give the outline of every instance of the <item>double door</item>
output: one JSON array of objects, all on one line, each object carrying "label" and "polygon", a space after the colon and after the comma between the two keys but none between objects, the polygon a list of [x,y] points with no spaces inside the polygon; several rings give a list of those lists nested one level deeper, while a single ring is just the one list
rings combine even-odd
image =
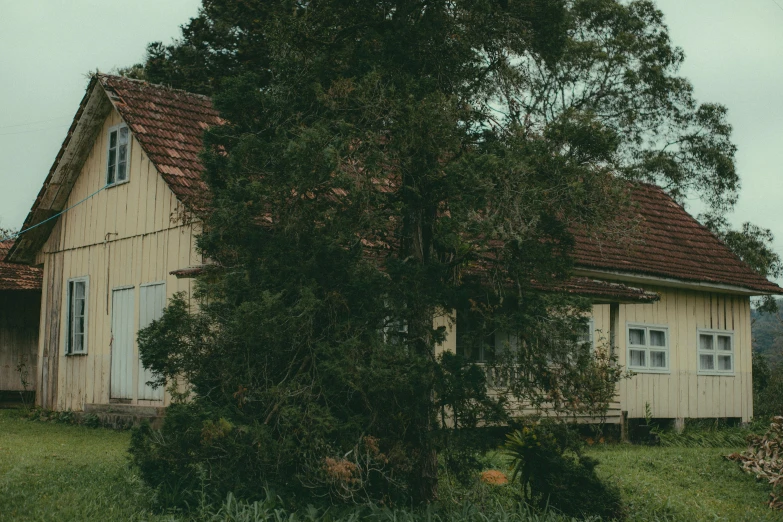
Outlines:
[{"label": "double door", "polygon": [[[111,345],[111,363],[110,390],[112,399],[120,399],[162,401],[164,397],[164,387],[153,388],[146,383],[154,378],[154,373],[142,366],[140,359],[136,339],[138,330],[144,328],[161,317],[166,304],[166,295],[165,282],[140,285],[139,290],[139,319],[137,328],[135,321],[135,287],[123,287],[112,290]],[[134,370],[137,376],[134,380]]]}]

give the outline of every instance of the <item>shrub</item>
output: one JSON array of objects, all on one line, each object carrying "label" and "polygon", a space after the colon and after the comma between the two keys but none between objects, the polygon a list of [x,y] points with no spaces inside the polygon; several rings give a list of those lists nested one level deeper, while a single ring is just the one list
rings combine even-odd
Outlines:
[{"label": "shrub", "polygon": [[550,506],[569,516],[598,516],[608,519],[625,519],[625,514],[619,490],[602,482],[594,471],[599,461],[581,454],[582,444],[577,434],[564,423],[543,422],[517,430],[509,434],[504,448],[506,453],[512,460],[512,479],[520,481],[524,500],[540,508]]},{"label": "shrub", "polygon": [[755,415],[766,418],[783,414],[783,377],[777,367],[772,367],[765,356],[754,352],[752,369],[753,375],[754,407]]}]

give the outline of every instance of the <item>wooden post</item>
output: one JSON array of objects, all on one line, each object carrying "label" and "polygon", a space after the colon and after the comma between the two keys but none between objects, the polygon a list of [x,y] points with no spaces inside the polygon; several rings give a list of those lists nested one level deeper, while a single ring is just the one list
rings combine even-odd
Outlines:
[{"label": "wooden post", "polygon": [[621,442],[629,442],[628,425],[628,411],[621,411]]},{"label": "wooden post", "polygon": [[674,424],[674,428],[676,432],[678,434],[683,432],[685,428],[685,418],[681,417],[677,417],[679,418],[675,418]]},{"label": "wooden post", "polygon": [[620,319],[619,318],[620,307],[619,303],[610,303],[610,345],[611,355],[617,355],[620,337],[619,326]]}]

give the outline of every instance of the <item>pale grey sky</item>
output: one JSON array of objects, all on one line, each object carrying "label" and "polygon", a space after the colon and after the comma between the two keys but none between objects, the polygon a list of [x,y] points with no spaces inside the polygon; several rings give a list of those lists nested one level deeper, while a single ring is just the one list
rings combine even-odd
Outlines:
[{"label": "pale grey sky", "polygon": [[105,73],[116,67],[128,66],[143,61],[147,43],[157,40],[168,43],[180,34],[179,27],[197,14],[201,0],[0,0],[0,226],[20,228],[58,152],[87,85],[86,73],[99,69]]},{"label": "pale grey sky", "polygon": [[[147,43],[156,40],[167,42],[179,35],[179,26],[196,14],[201,0],[49,0],[0,0],[0,222],[0,226],[20,227],[58,151],[86,86],[86,73],[97,68],[104,71],[142,61]],[[658,0],[675,44],[685,48],[686,58],[682,73],[693,82],[697,99],[726,104],[738,148],[737,162],[743,186],[737,210],[728,218],[737,225],[747,220],[774,230],[777,251],[783,255],[783,95],[783,8],[771,0]],[[694,203],[688,210],[699,212]]]}]

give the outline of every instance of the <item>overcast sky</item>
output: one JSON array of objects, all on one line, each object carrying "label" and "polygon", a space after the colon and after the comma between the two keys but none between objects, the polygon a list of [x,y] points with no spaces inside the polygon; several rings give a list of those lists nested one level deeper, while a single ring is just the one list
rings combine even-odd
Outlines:
[{"label": "overcast sky", "polygon": [[[201,0],[0,0],[0,183],[0,226],[20,227],[58,151],[87,84],[86,74],[97,69],[105,71],[143,61],[146,43],[156,40],[168,42],[179,35],[179,26],[196,14]],[[738,148],[737,163],[743,187],[736,211],[728,218],[736,225],[748,221],[772,229],[776,237],[776,250],[783,254],[783,88],[783,0],[730,0],[657,0],[665,15],[674,43],[684,49],[687,57],[681,73],[693,82],[698,100],[726,104]]]}]

